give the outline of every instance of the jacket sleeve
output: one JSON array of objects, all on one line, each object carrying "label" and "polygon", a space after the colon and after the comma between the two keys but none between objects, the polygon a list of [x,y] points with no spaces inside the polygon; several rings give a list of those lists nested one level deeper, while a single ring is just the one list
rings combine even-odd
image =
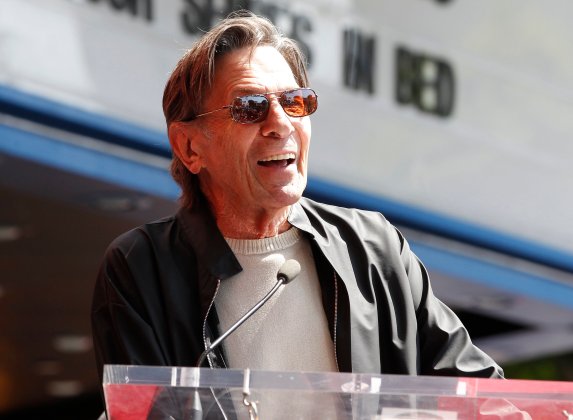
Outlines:
[{"label": "jacket sleeve", "polygon": [[434,295],[426,268],[410,249],[408,243],[397,230],[401,245],[401,256],[408,275],[417,318],[420,373],[425,375],[503,378],[503,370],[485,353],[473,344],[466,329],[452,310]]},{"label": "jacket sleeve", "polygon": [[[166,364],[163,355],[149,322],[147,311],[141,298],[140,283],[145,281],[145,270],[149,268],[144,256],[121,245],[120,241],[116,240],[110,246],[106,252],[97,277],[92,303],[91,313],[92,333],[98,373],[102,380],[104,364],[140,364],[157,365]],[[137,275],[138,281],[134,280]]]}]

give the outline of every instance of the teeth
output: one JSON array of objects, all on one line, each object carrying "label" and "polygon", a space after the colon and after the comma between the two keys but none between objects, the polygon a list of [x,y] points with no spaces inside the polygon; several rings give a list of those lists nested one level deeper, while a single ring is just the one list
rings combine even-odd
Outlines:
[{"label": "teeth", "polygon": [[261,160],[262,162],[271,161],[282,160],[295,159],[295,154],[293,153],[288,153],[284,154],[274,155]]}]

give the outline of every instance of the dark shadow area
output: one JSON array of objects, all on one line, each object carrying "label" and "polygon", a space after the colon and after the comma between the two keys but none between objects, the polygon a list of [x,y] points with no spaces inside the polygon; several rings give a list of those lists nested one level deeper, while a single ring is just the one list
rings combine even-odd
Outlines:
[{"label": "dark shadow area", "polygon": [[452,308],[458,316],[468,331],[473,340],[474,339],[512,332],[527,330],[526,326],[500,319],[457,308]]},{"label": "dark shadow area", "polygon": [[104,409],[103,399],[100,393],[95,392],[71,398],[64,398],[45,404],[41,404],[7,412],[1,415],[0,419],[5,420],[40,419],[77,420],[95,420],[100,416]]}]

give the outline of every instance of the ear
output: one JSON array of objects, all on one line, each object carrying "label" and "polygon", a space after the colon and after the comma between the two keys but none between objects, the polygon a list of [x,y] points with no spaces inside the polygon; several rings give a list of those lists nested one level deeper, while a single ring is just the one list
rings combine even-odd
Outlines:
[{"label": "ear", "polygon": [[180,122],[174,122],[170,124],[168,131],[169,140],[174,154],[178,157],[191,173],[198,174],[203,166],[201,156],[196,149],[199,149],[196,144],[198,142],[200,134],[191,123]]}]

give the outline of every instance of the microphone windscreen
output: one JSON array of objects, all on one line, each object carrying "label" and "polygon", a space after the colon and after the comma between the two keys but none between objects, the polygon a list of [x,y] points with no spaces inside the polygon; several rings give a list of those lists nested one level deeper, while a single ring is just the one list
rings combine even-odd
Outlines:
[{"label": "microphone windscreen", "polygon": [[286,284],[293,280],[300,273],[301,269],[299,262],[293,259],[285,261],[280,268],[277,274],[277,279],[283,279],[283,284]]}]

